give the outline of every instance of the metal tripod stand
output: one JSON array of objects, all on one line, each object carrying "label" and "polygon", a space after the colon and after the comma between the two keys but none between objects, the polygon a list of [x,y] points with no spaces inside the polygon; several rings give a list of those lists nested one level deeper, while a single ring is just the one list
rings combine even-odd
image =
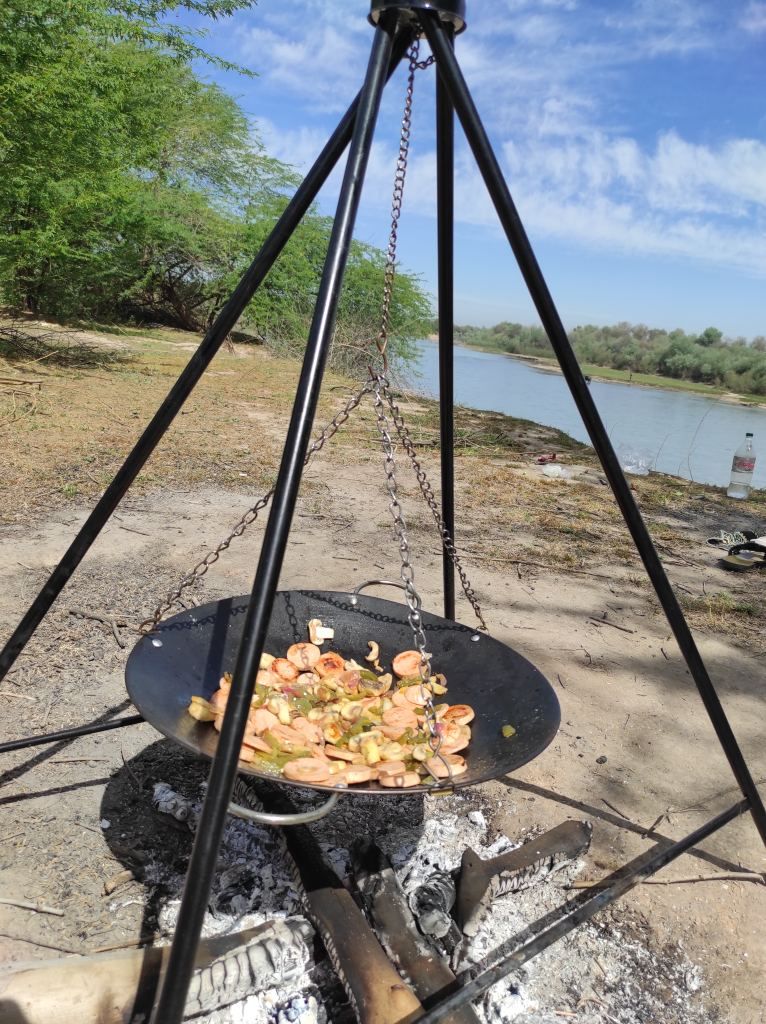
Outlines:
[{"label": "metal tripod stand", "polygon": [[[266,531],[243,631],[228,707],[191,858],[166,978],[152,1018],[155,1024],[180,1022],[236,772],[240,747],[290,529],[334,323],[342,281],[384,86],[417,35],[426,36],[437,65],[437,184],[442,483],[442,514],[447,530],[454,535],[452,351],[453,295],[453,116],[456,112],[533,300],[622,513],[742,793],[742,800],[684,839],[641,857],[606,888],[587,891],[534,938],[493,968],[440,1001],[421,1020],[434,1021],[478,994],[649,875],[747,810],[766,844],[766,811],[595,406],[454,54],[453,37],[465,27],[465,0],[372,0],[373,43],[363,87],[207,335],[0,654],[0,680],[4,677],[118,505],[258,288],[350,141],[350,150]],[[454,618],[454,567],[444,555],[444,606],[446,618]],[[0,751],[65,737],[61,733],[0,746]],[[66,731],[66,738],[94,730],[93,726]],[[118,727],[136,721],[135,717],[95,727]]]}]

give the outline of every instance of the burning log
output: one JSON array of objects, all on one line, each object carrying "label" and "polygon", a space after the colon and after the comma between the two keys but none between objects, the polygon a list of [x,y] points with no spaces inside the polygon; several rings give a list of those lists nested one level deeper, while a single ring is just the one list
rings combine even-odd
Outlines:
[{"label": "burning log", "polygon": [[[423,1014],[423,1007],[412,989],[399,975],[363,915],[335,872],[328,864],[321,849],[307,826],[288,826],[282,834],[298,882],[305,895],[306,912],[317,930],[361,1024],[405,1024]],[[266,809],[282,813],[294,813],[294,807],[283,793],[270,789],[265,798],[255,792],[250,783],[240,778],[234,784],[234,799],[254,810]]]},{"label": "burning log", "polygon": [[457,921],[464,934],[472,936],[477,933],[482,919],[496,897],[523,889],[575,859],[589,848],[592,830],[589,822],[567,821],[516,849],[489,860],[483,860],[469,847],[463,854],[458,888],[456,912]]},{"label": "burning log", "polygon": [[[366,901],[379,938],[385,950],[405,976],[409,978],[418,997],[424,1001],[436,992],[441,992],[455,981],[455,976],[445,962],[436,954],[432,946],[419,933],[405,896],[388,859],[373,841],[361,840],[353,846],[351,853],[356,883]],[[474,1024],[479,1020],[474,1010],[468,1005],[444,1018],[445,1024]]]},{"label": "burning log", "polygon": [[[169,954],[169,946],[65,958],[15,966],[0,971],[0,1020],[28,1024],[127,1024],[148,1019]],[[304,920],[270,922],[232,935],[201,940],[196,959],[197,969],[192,977],[185,1009],[185,1016],[210,1012],[238,1001],[246,996],[287,984],[301,975],[312,958],[308,944],[313,934],[311,926]]]}]

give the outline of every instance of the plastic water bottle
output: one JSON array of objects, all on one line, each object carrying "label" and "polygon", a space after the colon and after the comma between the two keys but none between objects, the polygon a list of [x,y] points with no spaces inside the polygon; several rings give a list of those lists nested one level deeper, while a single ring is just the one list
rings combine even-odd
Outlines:
[{"label": "plastic water bottle", "polygon": [[756,461],[756,457],[753,446],[753,433],[746,433],[744,441],[734,454],[732,465],[730,481],[727,491],[729,497],[740,499],[745,499],[749,497],[751,488],[751,483]]}]

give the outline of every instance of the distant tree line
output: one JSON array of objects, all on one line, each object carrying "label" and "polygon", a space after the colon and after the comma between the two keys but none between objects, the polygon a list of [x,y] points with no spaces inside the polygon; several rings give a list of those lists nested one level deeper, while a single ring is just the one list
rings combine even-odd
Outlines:
[{"label": "distant tree line", "polygon": [[[740,393],[766,395],[766,337],[758,336],[749,343],[743,338],[727,339],[716,327],[709,327],[697,336],[678,329],[670,331],[623,323],[604,327],[589,325],[575,327],[569,335],[578,358],[582,363],[636,373],[656,374],[674,379],[718,385]],[[550,357],[553,353],[545,332],[539,327],[504,322],[488,328],[465,326],[456,327],[456,338],[466,344],[513,354]]]},{"label": "distant tree line", "polygon": [[[154,321],[199,332],[211,322],[283,209],[298,180],[292,169],[269,156],[233,97],[197,76],[190,61],[200,57],[227,67],[227,62],[208,57],[195,43],[196,34],[177,27],[177,14],[184,9],[220,18],[251,4],[251,0],[4,0],[0,5],[0,304],[13,311],[78,321]],[[243,317],[243,324],[282,347],[299,348],[306,334],[332,222],[311,211]],[[336,352],[342,365],[362,364],[364,343],[377,333],[383,285],[384,256],[380,250],[356,242],[352,245],[340,311]],[[392,333],[401,341],[422,335],[431,312],[428,299],[415,276],[399,273],[391,309]]]}]

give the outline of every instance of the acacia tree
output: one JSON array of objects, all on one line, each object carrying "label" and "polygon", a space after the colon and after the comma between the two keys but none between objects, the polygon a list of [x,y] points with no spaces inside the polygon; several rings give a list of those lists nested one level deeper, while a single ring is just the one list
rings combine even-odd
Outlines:
[{"label": "acacia tree", "polygon": [[[162,19],[178,7],[218,16],[247,5],[248,0],[117,0],[6,0],[0,11],[0,298],[16,308],[66,318],[112,320],[135,316],[198,331],[211,321],[276,219],[298,179],[289,168],[266,155],[243,112],[229,95],[196,76],[188,60],[202,53],[192,37]],[[302,347],[330,231],[330,221],[310,212],[243,318],[276,344]],[[336,347],[345,362],[360,338],[374,334],[373,311],[381,300],[383,256],[379,251],[353,243],[341,306],[344,343]],[[429,304],[415,280],[401,274],[392,309],[394,332],[420,334]]]},{"label": "acacia tree", "polygon": [[[225,14],[248,4],[243,0],[202,0],[181,4],[167,0],[122,0],[115,5],[93,0],[6,0],[0,10],[0,277],[6,300],[31,310],[97,315],[111,308],[123,288],[135,279],[136,261],[150,264],[154,247],[148,242],[153,230],[167,240],[171,233],[161,211],[173,222],[219,237],[225,228],[227,195],[256,170],[261,153],[249,143],[247,121],[231,99],[198,79],[184,61],[202,51],[182,30],[162,23],[162,16],[181,6],[213,15]],[[200,201],[215,194],[216,203]],[[140,238],[144,249],[135,251]]]}]

